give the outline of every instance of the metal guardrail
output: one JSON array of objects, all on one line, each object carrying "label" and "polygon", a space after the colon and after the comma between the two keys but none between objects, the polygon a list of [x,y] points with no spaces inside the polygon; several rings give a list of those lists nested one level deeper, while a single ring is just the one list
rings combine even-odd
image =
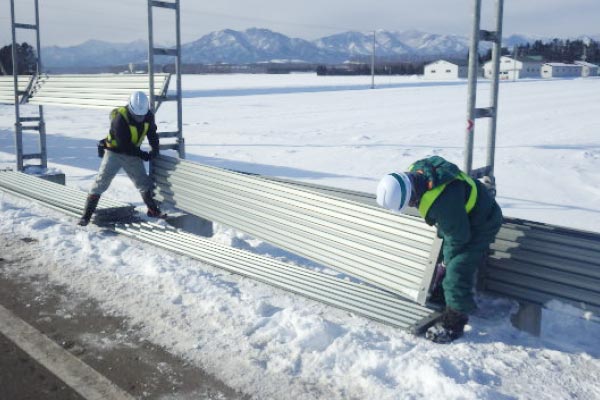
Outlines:
[{"label": "metal guardrail", "polygon": [[418,333],[427,328],[440,315],[435,311],[403,299],[385,291],[366,285],[354,283],[328,275],[241,250],[222,245],[176,229],[148,223],[116,224],[115,231],[128,236],[198,260],[203,262],[306,297],[399,328]]},{"label": "metal guardrail", "polygon": [[[50,105],[73,107],[112,109],[127,104],[129,97],[133,91],[142,91],[148,94],[149,80],[148,75],[123,74],[119,75],[111,74],[99,74],[53,75],[43,74],[36,78],[29,95],[29,104]],[[166,95],[171,74],[155,74],[154,78],[155,82],[154,96],[159,100]]]},{"label": "metal guardrail", "polygon": [[485,268],[481,274],[482,288],[489,292],[509,297],[524,302],[542,305],[551,300],[558,300],[595,313],[600,313],[600,234],[582,231],[527,221],[507,218],[491,247],[492,253]]},{"label": "metal guardrail", "polygon": [[[0,171],[0,191],[4,191],[20,197],[34,200],[54,209],[75,217],[82,216],[88,194],[82,191],[44,180],[38,177],[15,171]],[[134,207],[129,204],[116,201],[102,197],[98,205],[94,218],[95,223],[104,223],[108,221],[132,219],[134,211]]]},{"label": "metal guardrail", "polygon": [[425,304],[435,266],[442,242],[437,238],[435,229],[426,225],[422,219],[388,212],[378,207],[371,206],[332,194],[321,193],[313,189],[272,181],[264,178],[198,164],[175,158],[161,156],[153,161],[151,170],[157,186],[158,198],[165,203],[195,215],[234,227],[279,247],[360,279],[420,304]]},{"label": "metal guardrail", "polygon": [[[15,104],[14,84],[13,75],[8,75],[6,76],[0,76],[0,104]],[[31,75],[18,75],[18,89],[21,94],[19,94],[19,102],[24,98],[31,81],[32,77]]]}]

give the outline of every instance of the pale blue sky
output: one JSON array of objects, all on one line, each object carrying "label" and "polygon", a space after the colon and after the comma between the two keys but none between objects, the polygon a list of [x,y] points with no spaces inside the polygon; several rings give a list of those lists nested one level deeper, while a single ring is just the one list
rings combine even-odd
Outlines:
[{"label": "pale blue sky", "polygon": [[[209,32],[226,28],[241,30],[251,27],[267,28],[294,37],[312,39],[348,30],[368,31],[375,29],[401,30],[416,29],[433,33],[469,35],[473,0],[376,0],[372,6],[363,0],[256,0],[221,0],[217,1],[181,0],[182,14],[182,42],[194,40]],[[116,42],[128,42],[147,37],[147,0],[40,0],[40,11],[42,34],[42,46],[56,45],[63,46],[78,44],[90,38]],[[572,37],[584,34],[600,35],[600,0],[505,0],[504,34],[519,33],[544,37]],[[10,0],[0,0],[0,45],[10,43]],[[172,41],[171,30],[163,28],[173,23],[172,13],[162,11],[155,16],[159,42]],[[15,0],[18,22],[31,23],[33,19],[33,0]],[[491,30],[493,26],[492,13],[495,2],[491,0],[482,0],[483,13],[482,28]],[[32,41],[32,35],[21,32],[19,40]]]}]

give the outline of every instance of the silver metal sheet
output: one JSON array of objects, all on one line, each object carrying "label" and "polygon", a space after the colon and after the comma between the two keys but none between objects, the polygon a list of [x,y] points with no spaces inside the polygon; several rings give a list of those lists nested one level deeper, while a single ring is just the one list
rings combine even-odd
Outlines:
[{"label": "silver metal sheet", "polygon": [[[14,92],[14,82],[12,74],[8,76],[0,76],[0,104],[14,104],[15,99]],[[32,75],[18,75],[18,91],[26,91],[28,87],[32,78]],[[24,95],[19,95],[19,100],[20,102]]]},{"label": "silver metal sheet", "polygon": [[[158,186],[159,197],[165,202],[187,212],[234,227],[275,245],[398,294],[414,301],[424,303],[440,248],[435,229],[426,225],[422,219],[390,213],[380,208],[350,199],[346,196],[338,196],[338,190],[328,191],[289,183],[198,164],[162,156],[153,162],[151,170]],[[356,198],[361,197],[357,192],[352,195]]]},{"label": "silver metal sheet", "polygon": [[507,219],[491,247],[492,253],[482,274],[483,289],[493,293],[515,298],[521,301],[543,304],[551,300],[559,300],[587,310],[600,311],[600,234],[522,220]]},{"label": "silver metal sheet", "polygon": [[[0,190],[22,197],[34,200],[52,208],[62,211],[70,215],[77,216],[82,215],[87,197],[87,193],[79,190],[42,179],[38,177],[15,171],[0,171]],[[99,221],[105,221],[112,218],[118,219],[131,217],[134,212],[134,207],[129,204],[102,197],[98,205],[95,215],[95,219]]]},{"label": "silver metal sheet", "polygon": [[[33,86],[30,94],[29,103],[34,104],[86,108],[98,108],[111,109],[126,104],[132,91],[139,90],[148,93],[149,79],[148,75],[87,74],[79,75],[42,75],[38,77]],[[169,74],[155,74],[155,87],[154,92],[155,96],[161,96],[166,93],[169,80]]]},{"label": "silver metal sheet", "polygon": [[438,315],[436,311],[416,304],[398,297],[388,292],[367,285],[357,284],[304,268],[280,262],[276,260],[222,245],[172,228],[146,223],[139,224],[119,224],[114,227],[117,232],[190,257],[206,263],[268,284],[357,314],[399,328],[415,332],[420,332],[433,322]]}]

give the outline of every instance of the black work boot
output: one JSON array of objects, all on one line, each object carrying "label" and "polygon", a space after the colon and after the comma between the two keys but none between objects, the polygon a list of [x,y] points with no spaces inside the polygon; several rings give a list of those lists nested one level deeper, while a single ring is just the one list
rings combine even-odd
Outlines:
[{"label": "black work boot", "polygon": [[464,327],[468,321],[468,316],[460,312],[447,307],[442,315],[440,320],[428,329],[425,335],[426,339],[436,343],[449,343],[457,339],[463,335],[464,331]]},{"label": "black work boot", "polygon": [[79,219],[78,225],[83,226],[87,226],[90,221],[93,214],[97,206],[100,199],[100,195],[89,194],[87,198],[84,210],[84,215]]},{"label": "black work boot", "polygon": [[142,198],[147,207],[147,216],[154,218],[166,218],[166,214],[163,214],[154,198],[154,194],[152,190],[150,190],[142,194]]}]

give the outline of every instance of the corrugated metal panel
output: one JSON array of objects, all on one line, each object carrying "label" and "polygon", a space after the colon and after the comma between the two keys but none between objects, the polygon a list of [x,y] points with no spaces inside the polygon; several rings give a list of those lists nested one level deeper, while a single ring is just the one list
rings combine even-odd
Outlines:
[{"label": "corrugated metal panel", "polygon": [[[149,80],[148,75],[132,75],[82,74],[80,75],[43,75],[38,78],[33,86],[29,103],[34,104],[110,109],[121,106],[126,104],[132,91],[140,90],[148,94]],[[166,94],[170,74],[155,74],[155,96],[161,96]]]},{"label": "corrugated metal panel", "polygon": [[[0,76],[0,104],[14,104],[14,86],[13,75],[7,76]],[[25,91],[28,87],[32,77],[31,75],[18,75],[18,91]],[[20,95],[19,97],[20,101],[24,95]]]},{"label": "corrugated metal panel", "polygon": [[146,223],[118,224],[114,227],[117,232],[198,260],[203,262],[268,284],[383,323],[414,332],[421,332],[439,316],[436,311],[403,299],[385,291],[366,285],[357,284],[320,273],[241,250],[225,246],[173,228]]},{"label": "corrugated metal panel", "polygon": [[[439,317],[439,313],[434,310],[403,299],[383,290],[366,285],[354,283],[304,268],[280,262],[274,259],[225,246],[173,228],[150,223],[136,223],[132,224],[117,224],[114,228],[116,232],[193,258],[203,262],[271,285],[322,302],[395,327],[418,333],[423,331]],[[0,171],[0,190],[42,203],[46,206],[74,216],[82,214],[86,193],[68,187],[43,180],[23,173],[10,171]],[[102,197],[98,209],[98,213],[125,211],[132,212],[134,207]]]},{"label": "corrugated metal panel", "polygon": [[[82,216],[87,196],[85,192],[69,187],[44,180],[37,177],[20,172],[10,171],[0,171],[0,190],[8,192],[21,197],[35,200],[60,211],[73,216]],[[102,197],[99,203],[94,218],[95,222],[104,222],[108,220],[132,218],[134,211],[134,207],[128,204]]]},{"label": "corrugated metal panel", "polygon": [[600,312],[600,234],[559,227],[527,221],[507,219],[491,248],[492,252],[482,276],[482,282],[484,290],[514,298],[523,301],[543,304],[554,299],[569,303],[583,309]]},{"label": "corrugated metal panel", "polygon": [[409,299],[424,304],[435,264],[439,253],[440,245],[435,229],[428,226],[419,218],[389,213],[381,208],[350,200],[333,193],[322,193],[313,189],[274,181],[260,177],[202,165],[178,159],[162,156],[152,162],[152,174],[158,186],[159,197],[165,202],[187,212],[214,221],[232,226],[280,247],[356,277]]}]

